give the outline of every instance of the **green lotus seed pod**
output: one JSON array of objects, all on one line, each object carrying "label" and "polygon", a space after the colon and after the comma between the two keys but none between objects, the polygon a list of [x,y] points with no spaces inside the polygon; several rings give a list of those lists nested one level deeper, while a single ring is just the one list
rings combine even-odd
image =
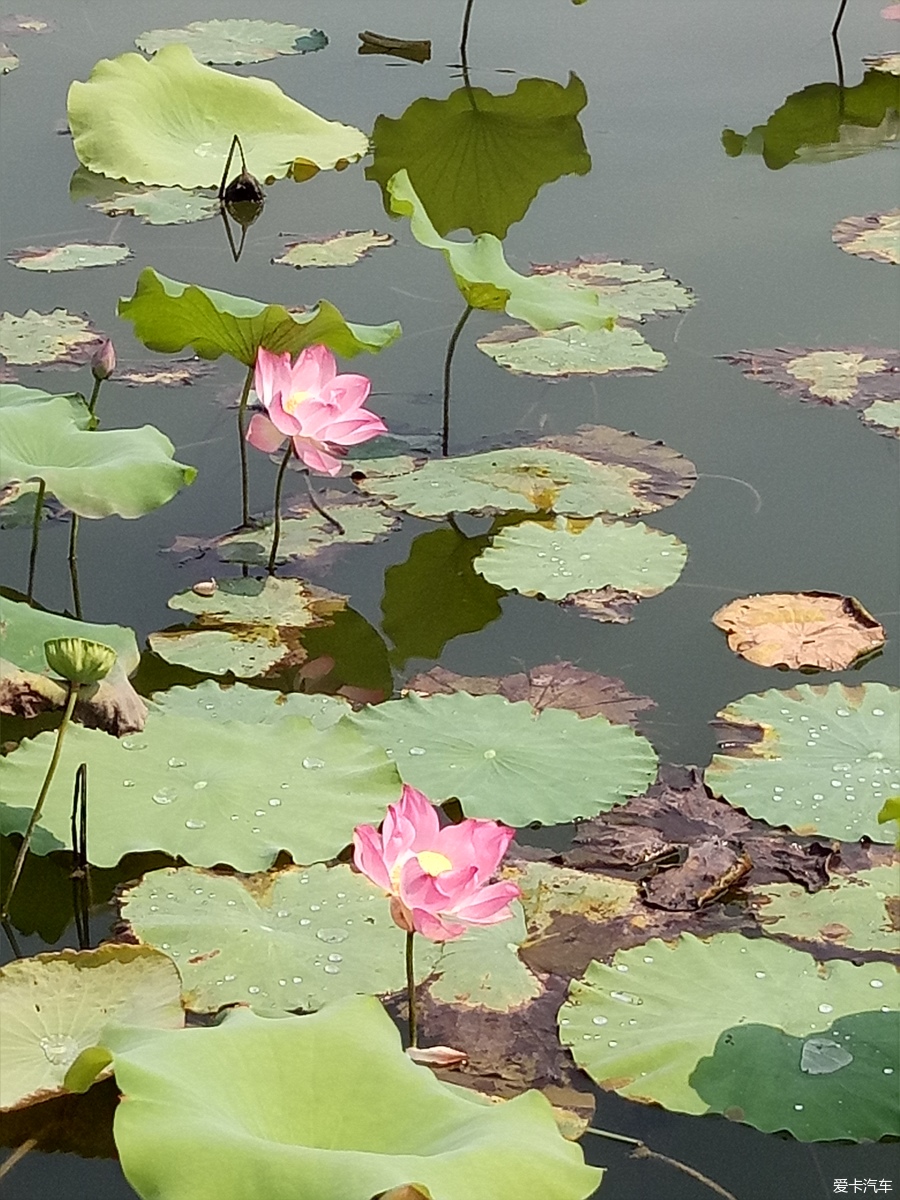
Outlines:
[{"label": "green lotus seed pod", "polygon": [[80,685],[93,684],[103,679],[110,671],[116,660],[116,651],[102,643],[81,638],[66,637],[47,641],[44,645],[45,656],[50,669],[70,682]]}]

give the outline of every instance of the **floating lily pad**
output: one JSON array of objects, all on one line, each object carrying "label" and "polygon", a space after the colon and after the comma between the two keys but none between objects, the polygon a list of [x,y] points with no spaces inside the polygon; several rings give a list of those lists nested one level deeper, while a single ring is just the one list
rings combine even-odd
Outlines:
[{"label": "floating lily pad", "polygon": [[860,413],[860,417],[863,422],[890,436],[900,437],[900,399],[876,401]]},{"label": "floating lily pad", "polygon": [[523,326],[505,326],[479,338],[475,345],[497,363],[517,373],[549,377],[579,375],[644,374],[660,370],[668,363],[665,355],[653,349],[635,329],[617,324],[610,328],[593,329],[575,328],[555,329],[543,332]]},{"label": "floating lily pad", "polygon": [[896,866],[883,866],[849,875],[834,875],[826,887],[811,894],[804,887],[791,883],[770,883],[754,886],[748,892],[758,919],[769,935],[810,943],[812,952],[816,948],[844,946],[859,950],[900,954],[900,882]]},{"label": "floating lily pad", "polygon": [[[293,560],[302,560],[305,564],[317,557],[325,557],[347,545],[374,543],[381,540],[398,525],[397,517],[380,506],[355,502],[345,494],[335,494],[334,502],[323,497],[322,502],[328,513],[340,522],[344,533],[336,533],[334,526],[316,510],[301,503],[283,510],[290,515],[283,516],[276,562],[283,563]],[[273,526],[270,522],[251,529],[228,534],[216,540],[215,549],[220,559],[227,562],[240,562],[256,565],[267,565],[270,556]]]},{"label": "floating lily pad", "polygon": [[68,94],[68,115],[76,156],[91,171],[131,182],[185,187],[218,187],[234,134],[240,136],[249,172],[260,179],[287,176],[297,158],[323,169],[356,160],[367,151],[367,137],[359,130],[321,117],[289,98],[270,80],[238,77],[200,64],[184,43],[163,46],[149,62],[134,52],[97,62],[87,83],[73,81]]},{"label": "floating lily pad", "polygon": [[196,191],[190,191],[180,187],[159,187],[116,191],[110,196],[102,198],[90,204],[91,207],[109,216],[132,215],[142,218],[144,222],[154,225],[166,225],[195,222],[216,216],[220,210],[220,203],[216,197]]},{"label": "floating lily pad", "polygon": [[831,593],[806,592],[757,595],[731,601],[713,614],[712,622],[727,634],[729,647],[738,655],[761,666],[807,671],[814,670],[841,671],[870,657],[884,645],[886,635],[882,625],[854,598]]},{"label": "floating lily pad", "polygon": [[853,687],[835,682],[829,686],[801,685],[784,692],[775,690],[743,697],[718,714],[721,721],[720,748],[725,752],[714,756],[704,775],[708,787],[734,805],[775,825],[786,825],[800,833],[817,834],[849,841],[866,836],[875,841],[890,841],[890,835],[878,825],[876,813],[884,798],[900,790],[900,690],[875,682]]},{"label": "floating lily pad", "polygon": [[[739,1026],[762,1025],[800,1040],[824,1034],[851,1014],[871,1011],[890,998],[885,991],[894,970],[878,962],[856,966],[846,961],[816,962],[811,956],[765,938],[749,939],[734,933],[722,933],[703,941],[687,933],[670,943],[655,938],[642,946],[616,952],[611,965],[592,961],[583,979],[571,983],[568,1000],[559,1011],[560,1036],[579,1064],[603,1088],[645,1103],[658,1103],[671,1110],[696,1114],[727,1110],[730,1105],[711,1105],[694,1085],[694,1073],[703,1057],[713,1054],[719,1036]],[[768,1062],[757,1060],[746,1084],[766,1088]],[[805,1085],[798,1053],[794,1063],[797,1086]],[[716,1071],[716,1082],[724,1085],[723,1071]],[[872,1077],[872,1088],[882,1085]]]},{"label": "floating lily pad", "polygon": [[337,234],[288,242],[282,255],[271,260],[273,264],[292,266],[296,268],[349,266],[368,256],[372,249],[394,245],[396,240],[389,234],[377,233],[374,229],[354,232],[342,232]]},{"label": "floating lily pad", "polygon": [[896,76],[900,76],[900,53],[887,53],[882,55],[864,56],[862,60],[865,66],[870,67],[876,70]]},{"label": "floating lily pad", "polygon": [[837,223],[832,232],[832,240],[846,252],[864,258],[887,263],[900,264],[900,208],[888,212],[871,214],[861,217],[850,216]]},{"label": "floating lily pad", "polygon": [[185,387],[210,376],[214,370],[212,364],[194,359],[171,360],[166,363],[137,363],[117,365],[115,376],[116,383],[129,387],[149,386],[154,387]]},{"label": "floating lily pad", "polygon": [[7,14],[0,18],[0,34],[7,36],[13,36],[25,34],[36,34],[54,31],[56,27],[54,22],[40,17],[32,16],[25,16],[18,14]]},{"label": "floating lily pad", "polygon": [[[401,789],[395,768],[345,721],[323,730],[301,716],[287,716],[273,723],[214,720],[173,711],[150,711],[143,732],[120,739],[75,725],[67,731],[60,762],[38,826],[44,840],[31,848],[40,854],[69,845],[72,781],[79,763],[88,763],[90,783],[90,860],[98,866],[113,866],[127,853],[159,849],[202,867],[225,863],[248,873],[268,868],[282,850],[304,863],[330,859],[349,843],[356,823],[378,823]],[[4,801],[0,808],[0,833],[24,830],[55,742],[55,733],[47,732],[26,740],[0,762]]]},{"label": "floating lily pad", "polygon": [[570,712],[549,708],[537,714],[528,702],[510,703],[498,695],[472,696],[462,692],[423,699],[414,694],[366,709],[348,720],[372,742],[388,751],[402,778],[437,802],[456,796],[467,817],[491,818],[521,827],[535,821],[551,825],[598,813],[642,792],[656,775],[656,756],[648,741],[627,727],[613,724],[600,715],[582,719]]},{"label": "floating lily pad", "polygon": [[694,295],[679,282],[669,277],[663,269],[643,266],[598,255],[558,264],[532,264],[532,273],[571,281],[577,285],[590,287],[614,306],[620,319],[642,321],[646,318],[685,310],[695,303]]},{"label": "floating lily pad", "polygon": [[0,1112],[28,1106],[65,1092],[63,1082],[69,1067],[83,1050],[96,1046],[102,1030],[112,1021],[152,1028],[180,1028],[184,1022],[179,975],[170,958],[151,947],[108,945],[89,951],[66,950],[10,961],[0,971],[4,994],[3,1020],[0,1026],[0,1047],[4,1063],[0,1088]]},{"label": "floating lily pad", "polygon": [[132,256],[131,250],[124,244],[92,243],[77,242],[50,247],[30,247],[10,252],[6,257],[14,265],[23,269],[48,272],[69,271],[93,267],[116,265]]},{"label": "floating lily pad", "polygon": [[88,361],[103,340],[103,336],[86,318],[70,313],[63,309],[57,309],[49,313],[40,313],[30,309],[20,316],[8,312],[0,313],[0,353],[11,364],[80,365]]},{"label": "floating lily pad", "polygon": [[415,1180],[418,1188],[444,1200],[470,1200],[480,1192],[494,1200],[586,1200],[598,1186],[602,1172],[584,1165],[581,1149],[560,1136],[548,1100],[533,1091],[502,1105],[490,1105],[472,1093],[449,1087],[404,1055],[395,1025],[373,997],[351,997],[310,1016],[270,1019],[239,1009],[226,1015],[221,1024],[168,1036],[137,1029],[116,1029],[106,1038],[123,1101],[116,1112],[115,1135],[125,1177],[141,1196],[164,1195],[171,1200],[238,1200],[257,1191],[263,1179],[267,1200],[346,1200],[349,1195],[372,1196]]},{"label": "floating lily pad", "polygon": [[157,708],[171,715],[182,714],[207,720],[222,721],[238,720],[248,723],[272,724],[285,716],[299,716],[309,719],[317,730],[329,728],[350,712],[347,700],[333,696],[296,693],[285,694],[275,690],[252,687],[238,683],[224,686],[207,679],[195,687],[178,686],[153,695],[152,699]]},{"label": "floating lily pad", "polygon": [[865,408],[877,399],[896,400],[900,391],[900,352],[894,349],[889,350],[849,347],[823,350],[785,349],[749,351],[723,357],[734,365],[740,366],[747,377],[769,384],[784,394],[798,397],[803,401],[827,405],[847,404],[855,408]]},{"label": "floating lily pad", "polygon": [[0,75],[6,75],[17,69],[20,64],[20,59],[10,47],[4,43],[0,42]]},{"label": "floating lily pad", "polygon": [[108,624],[91,624],[55,614],[0,596],[0,653],[4,659],[26,670],[43,673],[48,670],[44,647],[46,641],[64,637],[78,637],[108,645],[116,651],[118,665],[129,675],[135,671],[141,659],[134,632],[129,628]]},{"label": "floating lily pad", "polygon": [[241,65],[271,60],[280,55],[301,54],[323,48],[329,41],[321,31],[278,22],[244,19],[195,21],[180,29],[157,29],[141,35],[134,40],[138,48],[152,55],[162,48],[176,43],[186,45],[200,62]]}]

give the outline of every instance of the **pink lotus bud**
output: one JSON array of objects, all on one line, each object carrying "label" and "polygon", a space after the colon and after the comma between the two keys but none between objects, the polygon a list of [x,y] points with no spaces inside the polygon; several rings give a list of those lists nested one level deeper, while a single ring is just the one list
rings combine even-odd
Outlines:
[{"label": "pink lotus bud", "polygon": [[100,381],[108,379],[116,368],[116,357],[112,339],[106,338],[94,353],[91,360],[91,368],[94,379]]}]

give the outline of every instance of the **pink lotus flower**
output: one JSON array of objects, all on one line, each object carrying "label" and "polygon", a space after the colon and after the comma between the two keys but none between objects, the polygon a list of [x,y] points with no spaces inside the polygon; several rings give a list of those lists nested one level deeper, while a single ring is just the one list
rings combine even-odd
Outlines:
[{"label": "pink lotus flower", "polygon": [[900,4],[893,4],[881,10],[881,16],[886,19],[895,20],[900,20]]},{"label": "pink lotus flower", "polygon": [[246,435],[249,442],[262,451],[272,454],[290,437],[297,455],[311,470],[336,476],[349,446],[364,442],[386,431],[384,421],[363,407],[370,390],[370,380],[359,374],[336,374],[335,357],[325,346],[317,345],[304,349],[292,365],[290,353],[277,354],[262,348],[258,350],[255,372],[255,390],[268,415],[257,413],[252,417]]},{"label": "pink lotus flower", "polygon": [[469,925],[491,925],[513,916],[508,904],[521,895],[518,886],[511,882],[489,883],[508,847],[515,831],[494,821],[471,819],[441,828],[437,810],[421,792],[405,784],[399,803],[390,806],[380,832],[370,825],[359,825],[354,832],[354,866],[391,897],[391,912],[394,922],[409,933],[418,932],[436,943],[461,936]]}]

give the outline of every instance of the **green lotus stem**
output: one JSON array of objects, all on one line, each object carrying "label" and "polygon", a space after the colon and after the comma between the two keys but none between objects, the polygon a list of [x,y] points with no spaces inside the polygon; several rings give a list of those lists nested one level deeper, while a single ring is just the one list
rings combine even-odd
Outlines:
[{"label": "green lotus stem", "polygon": [[88,405],[89,411],[92,416],[94,415],[96,405],[103,379],[95,377],[94,380],[92,392]]},{"label": "green lotus stem", "polygon": [[268,562],[267,571],[270,576],[275,573],[277,552],[281,534],[281,502],[283,483],[286,471],[294,452],[293,440],[288,439],[287,448],[280,464],[277,476],[274,499],[274,521],[272,545]]},{"label": "green lotus stem", "polygon": [[77,543],[79,524],[79,516],[73,512],[71,518],[68,559],[72,590],[74,611],[76,619],[82,620],[82,609],[78,576],[77,553]]},{"label": "green lotus stem", "polygon": [[635,1147],[631,1157],[638,1158],[648,1158],[663,1162],[685,1173],[710,1189],[725,1200],[737,1200],[734,1194],[697,1170],[678,1160],[652,1150],[641,1140],[624,1135],[588,1126],[584,1132],[597,1136],[626,1143]]},{"label": "green lotus stem", "polygon": [[444,363],[443,378],[442,435],[442,456],[447,457],[449,453],[450,386],[452,361],[458,340],[467,321],[473,310],[472,306],[467,304],[466,308],[457,323],[450,338]]},{"label": "green lotus stem", "polygon": [[467,59],[467,45],[471,16],[474,0],[466,0],[466,6],[464,12],[461,36],[460,47],[459,47],[462,64],[465,70],[468,66]]},{"label": "green lotus stem", "polygon": [[308,469],[304,469],[303,474],[310,502],[313,508],[331,524],[339,535],[343,536],[346,532],[344,526],[325,509],[316,498],[311,482]]},{"label": "green lotus stem", "polygon": [[408,931],[406,935],[405,956],[408,1005],[408,1018],[409,1044],[412,1049],[418,1046],[417,1011],[416,988],[414,973],[414,931]]},{"label": "green lotus stem", "polygon": [[88,768],[86,763],[81,763],[76,772],[71,817],[71,836],[73,852],[73,869],[71,873],[73,896],[73,911],[80,950],[90,949],[90,927],[91,881],[88,856],[87,835]]},{"label": "green lotus stem", "polygon": [[58,728],[54,748],[41,789],[23,838],[15,863],[0,915],[4,920],[8,915],[11,901],[27,856],[35,827],[39,819],[60,758],[64,737],[72,717],[79,692],[79,684],[70,682],[68,686],[68,696],[61,724]]},{"label": "green lotus stem", "polygon": [[45,481],[41,479],[37,490],[32,528],[32,534],[29,561],[27,589],[27,603],[32,604],[40,530],[43,506],[46,489]]},{"label": "green lotus stem", "polygon": [[244,422],[248,399],[254,376],[255,364],[250,364],[240,398],[237,420],[239,441],[242,499],[242,515],[241,523],[243,528],[250,527],[249,502],[249,483],[247,453]]}]

